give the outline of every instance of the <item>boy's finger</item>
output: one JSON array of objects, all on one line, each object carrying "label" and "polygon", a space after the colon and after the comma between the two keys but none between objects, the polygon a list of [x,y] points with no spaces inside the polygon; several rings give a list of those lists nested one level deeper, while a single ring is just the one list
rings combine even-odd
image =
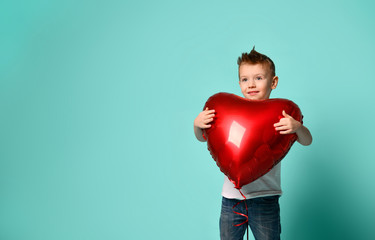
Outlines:
[{"label": "boy's finger", "polygon": [[276,124],[283,124],[283,125],[287,124],[288,118],[286,117],[284,117],[280,119],[279,122],[275,123]]},{"label": "boy's finger", "polygon": [[279,122],[277,123],[276,124],[275,122],[274,127],[279,127],[285,125],[283,123]]},{"label": "boy's finger", "polygon": [[286,130],[288,131],[281,131],[278,133],[283,134],[289,134],[290,132],[290,130]]},{"label": "boy's finger", "polygon": [[279,131],[283,130],[287,130],[290,129],[286,126],[279,126],[281,127],[276,127],[275,130]]}]

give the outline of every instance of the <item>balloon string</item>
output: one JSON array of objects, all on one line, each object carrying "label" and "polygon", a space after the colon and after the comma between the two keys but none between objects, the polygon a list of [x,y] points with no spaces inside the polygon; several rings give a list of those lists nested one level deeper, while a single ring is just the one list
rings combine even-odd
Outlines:
[{"label": "balloon string", "polygon": [[204,132],[202,132],[202,137],[205,138],[203,139],[207,141],[207,139],[204,134]]},{"label": "balloon string", "polygon": [[[232,226],[240,226],[246,223],[248,223],[248,209],[246,201],[246,197],[244,195],[241,191],[242,190],[238,189],[240,193],[244,199],[235,204],[232,208],[233,209],[238,206],[241,202],[244,202],[246,210],[246,215],[242,213],[237,212],[233,210],[232,211],[236,214],[237,214],[246,218],[247,219],[243,222]],[[249,239],[248,224],[246,228],[247,236],[247,240]]]}]

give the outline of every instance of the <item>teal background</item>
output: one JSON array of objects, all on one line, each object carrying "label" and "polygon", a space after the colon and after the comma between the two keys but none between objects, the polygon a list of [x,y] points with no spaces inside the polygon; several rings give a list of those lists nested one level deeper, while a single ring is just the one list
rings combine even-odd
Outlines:
[{"label": "teal background", "polygon": [[208,153],[206,144],[196,141],[193,132],[193,120],[201,110],[208,97],[218,92],[229,92],[241,95],[237,80],[237,56],[255,46],[257,50],[270,56],[275,61],[279,84],[270,97],[290,98],[299,105],[305,117],[304,122],[314,136],[313,144],[307,148],[296,143],[283,161],[282,182],[284,193],[281,199],[282,238],[290,240],[343,239],[373,239],[375,232],[374,150],[373,63],[375,35],[374,1],[354,1],[244,1],[99,1],[25,0],[0,2],[0,240],[163,239],[219,239],[218,226],[223,176]]}]

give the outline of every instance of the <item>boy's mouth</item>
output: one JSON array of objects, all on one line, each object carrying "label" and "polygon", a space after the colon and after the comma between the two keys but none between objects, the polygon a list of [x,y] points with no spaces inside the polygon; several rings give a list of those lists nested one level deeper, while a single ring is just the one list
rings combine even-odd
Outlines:
[{"label": "boy's mouth", "polygon": [[260,92],[258,91],[250,91],[247,93],[251,96],[255,95]]}]

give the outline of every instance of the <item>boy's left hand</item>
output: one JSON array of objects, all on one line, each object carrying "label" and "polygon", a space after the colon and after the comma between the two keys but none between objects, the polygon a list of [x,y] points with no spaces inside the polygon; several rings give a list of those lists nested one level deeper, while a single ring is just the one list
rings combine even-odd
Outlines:
[{"label": "boy's left hand", "polygon": [[302,124],[298,121],[293,118],[293,117],[289,115],[283,110],[282,114],[284,117],[285,118],[281,118],[279,122],[274,124],[275,130],[280,132],[280,134],[290,134],[294,133],[300,128]]}]

